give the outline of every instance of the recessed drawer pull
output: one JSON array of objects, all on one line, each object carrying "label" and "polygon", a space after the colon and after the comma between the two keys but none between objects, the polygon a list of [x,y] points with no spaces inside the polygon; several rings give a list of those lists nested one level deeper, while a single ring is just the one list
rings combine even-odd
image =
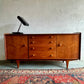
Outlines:
[{"label": "recessed drawer pull", "polygon": [[31,36],[32,39],[36,37],[32,36]]},{"label": "recessed drawer pull", "polygon": [[33,57],[35,57],[35,54],[32,54]]},{"label": "recessed drawer pull", "polygon": [[51,47],[48,49],[52,50],[54,48]]},{"label": "recessed drawer pull", "polygon": [[30,49],[34,50],[36,48],[33,47]]},{"label": "recessed drawer pull", "polygon": [[25,45],[23,45],[20,47],[25,47]]},{"label": "recessed drawer pull", "polygon": [[62,46],[62,45],[61,43],[56,46],[60,47]]},{"label": "recessed drawer pull", "polygon": [[52,57],[54,55],[52,54],[49,56]]},{"label": "recessed drawer pull", "polygon": [[49,38],[53,38],[53,36],[49,36]]},{"label": "recessed drawer pull", "polygon": [[53,43],[53,41],[49,41],[49,43]]},{"label": "recessed drawer pull", "polygon": [[34,44],[34,41],[29,42],[32,44]]}]

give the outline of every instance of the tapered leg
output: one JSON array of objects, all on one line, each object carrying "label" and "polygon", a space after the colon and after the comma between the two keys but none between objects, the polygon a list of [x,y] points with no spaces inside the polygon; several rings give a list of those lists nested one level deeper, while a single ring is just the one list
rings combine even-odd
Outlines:
[{"label": "tapered leg", "polygon": [[70,60],[66,60],[66,69],[68,69],[69,61]]},{"label": "tapered leg", "polygon": [[16,60],[17,66],[17,68],[19,68],[20,60]]}]

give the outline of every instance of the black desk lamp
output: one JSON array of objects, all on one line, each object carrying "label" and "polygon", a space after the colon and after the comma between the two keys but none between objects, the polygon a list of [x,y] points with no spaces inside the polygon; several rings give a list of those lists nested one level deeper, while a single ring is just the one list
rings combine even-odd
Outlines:
[{"label": "black desk lamp", "polygon": [[18,16],[17,15],[17,19],[21,22],[19,27],[17,31],[18,32],[11,32],[14,34],[23,34],[23,32],[19,32],[20,29],[22,24],[25,26],[29,26],[29,24],[22,18],[24,17]]}]

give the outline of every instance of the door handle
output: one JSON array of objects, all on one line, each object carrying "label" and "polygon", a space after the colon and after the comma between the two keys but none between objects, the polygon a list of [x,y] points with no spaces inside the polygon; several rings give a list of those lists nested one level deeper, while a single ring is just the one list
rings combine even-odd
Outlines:
[{"label": "door handle", "polygon": [[56,46],[60,47],[62,46],[62,45],[61,43]]}]

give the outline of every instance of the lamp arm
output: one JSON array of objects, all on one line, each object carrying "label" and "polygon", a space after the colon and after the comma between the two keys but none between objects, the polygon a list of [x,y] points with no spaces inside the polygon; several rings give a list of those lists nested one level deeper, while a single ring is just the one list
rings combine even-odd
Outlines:
[{"label": "lamp arm", "polygon": [[20,23],[20,25],[17,31],[18,33],[21,27],[22,23]]}]

